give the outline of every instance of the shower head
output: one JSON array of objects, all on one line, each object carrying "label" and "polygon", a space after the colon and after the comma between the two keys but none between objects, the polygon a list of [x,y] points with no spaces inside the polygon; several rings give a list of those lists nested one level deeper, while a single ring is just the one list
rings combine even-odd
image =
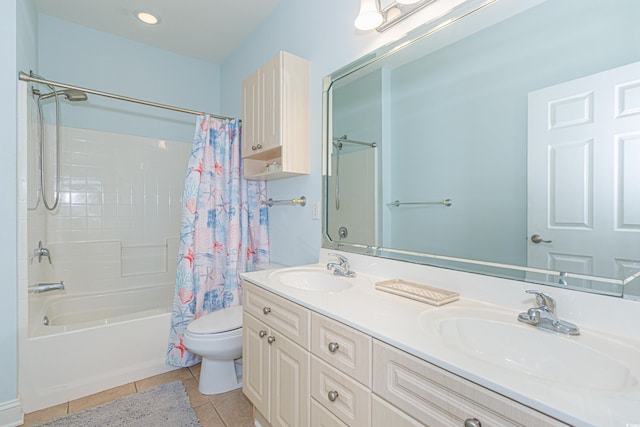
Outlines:
[{"label": "shower head", "polygon": [[[67,89],[69,90],[57,91],[58,96],[64,96],[67,100],[72,102],[81,101],[86,101],[88,98],[86,93],[81,91],[72,89]],[[55,96],[56,92],[50,92],[39,96],[39,100],[44,100]]]}]

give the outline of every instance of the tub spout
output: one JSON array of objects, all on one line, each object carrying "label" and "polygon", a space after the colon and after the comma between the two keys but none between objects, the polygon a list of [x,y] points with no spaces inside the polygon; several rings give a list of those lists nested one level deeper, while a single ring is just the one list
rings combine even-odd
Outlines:
[{"label": "tub spout", "polygon": [[58,283],[42,283],[32,286],[28,287],[29,294],[30,293],[39,293],[46,292],[54,290],[64,290],[65,288],[62,280]]}]

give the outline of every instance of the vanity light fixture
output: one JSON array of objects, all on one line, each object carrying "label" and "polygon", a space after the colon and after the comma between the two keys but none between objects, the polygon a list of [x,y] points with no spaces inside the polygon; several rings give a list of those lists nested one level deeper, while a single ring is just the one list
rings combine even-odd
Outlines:
[{"label": "vanity light fixture", "polygon": [[151,13],[142,11],[138,11],[134,12],[135,17],[142,22],[149,25],[155,25],[159,23],[160,22],[159,18],[155,15]]},{"label": "vanity light fixture", "polygon": [[355,28],[365,31],[375,29],[379,32],[383,32],[392,26],[402,21],[427,6],[435,2],[437,0],[398,0],[392,1],[384,8],[380,8],[380,0],[361,0],[360,12],[355,21]]}]

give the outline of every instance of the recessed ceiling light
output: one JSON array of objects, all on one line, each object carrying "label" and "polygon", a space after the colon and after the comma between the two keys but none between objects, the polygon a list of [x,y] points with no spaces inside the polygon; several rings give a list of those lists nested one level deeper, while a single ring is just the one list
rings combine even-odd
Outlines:
[{"label": "recessed ceiling light", "polygon": [[159,23],[159,18],[156,16],[148,12],[135,12],[135,17],[136,15],[137,19],[146,24],[153,25]]}]

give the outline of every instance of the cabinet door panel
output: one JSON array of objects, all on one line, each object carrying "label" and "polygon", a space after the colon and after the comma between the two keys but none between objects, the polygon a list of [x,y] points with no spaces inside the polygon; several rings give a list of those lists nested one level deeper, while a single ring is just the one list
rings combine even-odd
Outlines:
[{"label": "cabinet door panel", "polygon": [[397,427],[424,427],[425,425],[417,421],[393,406],[373,394],[372,399],[372,427],[386,427],[390,426]]},{"label": "cabinet door panel", "polygon": [[[266,326],[245,311],[243,311],[243,383],[242,388],[243,392],[260,412],[268,419],[270,417],[269,410],[269,348],[265,338],[269,332]],[[261,330],[265,332],[261,338]]]},{"label": "cabinet door panel", "polygon": [[248,157],[256,152],[251,148],[255,146],[259,143],[260,134],[258,117],[260,104],[259,93],[259,82],[260,80],[259,71],[257,71],[243,81],[242,89],[243,91],[243,112],[242,135],[242,157]]},{"label": "cabinet door panel", "polygon": [[273,427],[282,426],[304,426],[309,425],[310,404],[309,381],[310,368],[309,363],[309,353],[276,331],[272,331],[272,335],[275,340],[271,345],[271,423]]},{"label": "cabinet door panel", "polygon": [[261,128],[262,152],[281,145],[281,122],[282,110],[281,105],[283,101],[281,93],[282,81],[282,54],[278,54],[268,62],[260,68],[260,95],[262,100],[261,104],[260,115]]}]

